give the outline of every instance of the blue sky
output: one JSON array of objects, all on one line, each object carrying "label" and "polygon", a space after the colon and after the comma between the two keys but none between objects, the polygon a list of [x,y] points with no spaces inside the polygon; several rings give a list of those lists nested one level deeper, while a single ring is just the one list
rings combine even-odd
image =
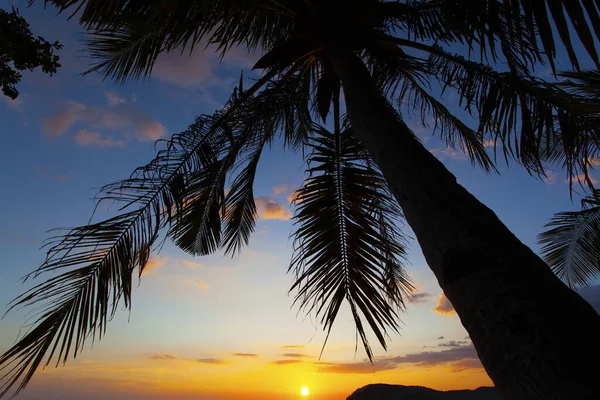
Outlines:
[{"label": "blue sky", "polygon": [[[106,338],[65,368],[43,373],[20,398],[31,399],[43,392],[68,399],[72,388],[88,388],[90,398],[133,398],[135,390],[122,389],[142,383],[167,391],[171,384],[199,380],[187,395],[203,393],[199,398],[235,398],[237,392],[227,387],[226,380],[257,375],[254,381],[246,384],[251,393],[260,393],[260,385],[274,387],[270,393],[286,393],[306,384],[331,399],[369,382],[421,384],[442,389],[473,387],[490,382],[480,367],[472,363],[472,354],[444,361],[441,352],[433,363],[430,349],[470,351],[467,335],[454,313],[438,301],[441,292],[415,241],[411,241],[408,270],[420,291],[420,301],[407,307],[401,336],[393,336],[388,354],[376,346],[376,373],[365,367],[363,351],[354,352],[355,335],[349,314],[341,316],[320,362],[316,360],[325,336],[313,317],[297,314],[287,293],[292,277],[285,274],[291,255],[292,210],[287,197],[303,182],[305,166],[300,155],[283,152],[277,143],[262,158],[255,187],[260,217],[250,247],[233,259],[219,254],[195,259],[168,243],[151,259],[151,266],[134,292],[132,313],[120,312],[109,326]],[[257,57],[236,50],[220,64],[215,54],[196,52],[191,57],[172,54],[161,56],[150,79],[118,86],[96,74],[80,75],[90,64],[83,55],[78,26],[39,2],[27,10],[25,1],[0,1],[2,7],[18,6],[36,34],[64,43],[59,72],[51,78],[39,72],[25,73],[17,101],[0,96],[1,145],[0,166],[4,187],[0,201],[0,304],[6,304],[29,286],[18,281],[43,261],[45,252],[39,249],[50,228],[78,226],[87,222],[95,205],[91,199],[101,185],[127,176],[136,167],[144,164],[154,156],[154,140],[185,130],[197,114],[211,113],[223,105],[242,70],[249,70]],[[529,176],[515,163],[508,168],[499,161],[501,175],[489,175],[472,167],[464,155],[448,148],[426,128],[411,120],[410,125],[425,144],[458,178],[459,182],[494,211],[523,242],[538,252],[536,237],[553,212],[579,209],[577,194],[572,203],[563,171],[549,171],[550,180],[544,183]],[[0,352],[14,343],[26,314],[17,310],[0,321]],[[135,374],[135,380],[125,381],[119,371]],[[456,98],[446,95],[449,106],[456,109]],[[97,218],[109,215],[111,211],[100,207]],[[278,377],[277,384],[268,377]]]}]

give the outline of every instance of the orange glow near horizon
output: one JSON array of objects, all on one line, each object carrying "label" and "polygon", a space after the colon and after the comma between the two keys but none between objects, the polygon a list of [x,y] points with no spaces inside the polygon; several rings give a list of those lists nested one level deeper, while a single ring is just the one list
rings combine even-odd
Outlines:
[{"label": "orange glow near horizon", "polygon": [[[125,364],[111,364],[88,362],[78,362],[64,368],[47,368],[32,381],[32,386],[46,386],[67,387],[71,390],[97,391],[109,391],[127,397],[127,393],[138,395],[148,395],[149,399],[167,398],[192,399],[200,395],[231,399],[295,399],[302,397],[324,400],[344,399],[360,387],[373,383],[381,383],[426,386],[438,390],[473,389],[482,386],[492,386],[491,382],[483,370],[475,369],[459,371],[443,365],[424,367],[409,365],[373,373],[326,373],[319,370],[319,363],[310,361],[278,365],[271,360],[263,360],[235,362],[221,365],[211,365],[179,360],[155,361],[131,360]],[[77,387],[85,383],[81,390]]]}]

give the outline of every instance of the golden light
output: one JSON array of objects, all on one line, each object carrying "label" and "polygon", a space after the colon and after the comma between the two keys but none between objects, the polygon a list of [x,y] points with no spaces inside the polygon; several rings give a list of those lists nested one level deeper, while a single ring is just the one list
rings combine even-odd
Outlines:
[{"label": "golden light", "polygon": [[304,386],[301,389],[301,395],[303,396],[307,396],[309,394],[309,390],[308,387]]}]

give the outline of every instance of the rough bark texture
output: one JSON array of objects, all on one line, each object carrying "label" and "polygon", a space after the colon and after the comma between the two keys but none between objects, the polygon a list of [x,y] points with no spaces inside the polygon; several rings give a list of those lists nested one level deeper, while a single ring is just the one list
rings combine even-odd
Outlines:
[{"label": "rough bark texture", "polygon": [[348,114],[357,135],[380,167],[416,236],[426,259],[445,294],[451,302],[471,338],[483,365],[498,389],[507,399],[598,399],[597,374],[588,362],[600,360],[600,317],[589,304],[560,281],[537,255],[514,236],[492,211],[457,183],[456,179],[432,154],[427,151],[394,112],[375,86],[362,62],[355,55],[331,52],[330,57],[343,85]]}]

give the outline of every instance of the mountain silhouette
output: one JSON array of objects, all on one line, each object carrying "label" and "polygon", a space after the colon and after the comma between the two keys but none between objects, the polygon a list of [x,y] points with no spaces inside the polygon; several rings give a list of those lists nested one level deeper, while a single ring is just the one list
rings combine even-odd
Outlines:
[{"label": "mountain silhouette", "polygon": [[500,395],[494,387],[481,387],[474,390],[462,390],[440,391],[420,386],[409,386],[381,384],[371,384],[358,389],[347,398],[347,400],[501,400]]}]

